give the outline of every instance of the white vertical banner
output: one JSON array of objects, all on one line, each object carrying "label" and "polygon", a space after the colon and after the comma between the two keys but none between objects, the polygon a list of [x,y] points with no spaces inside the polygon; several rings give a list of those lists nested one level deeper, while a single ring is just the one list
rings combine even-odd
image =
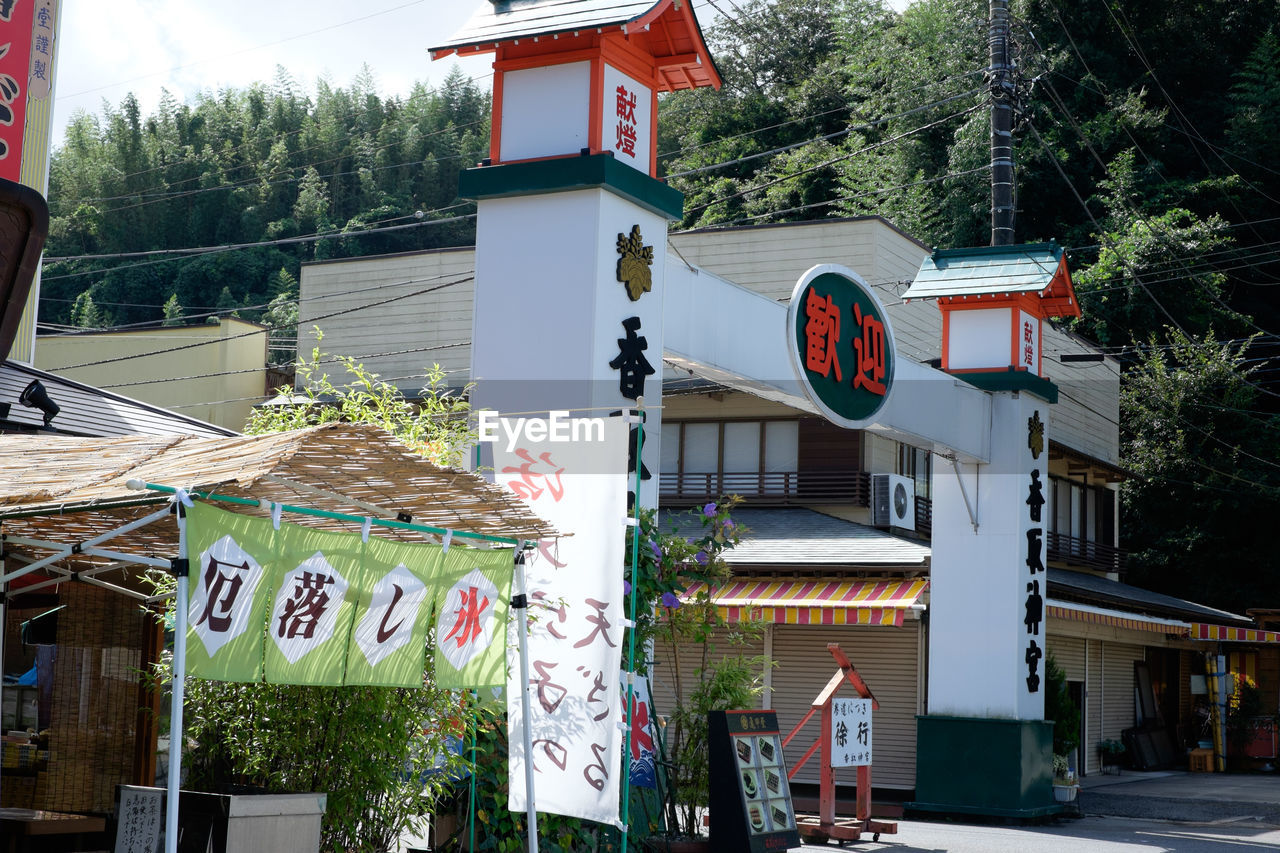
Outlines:
[{"label": "white vertical banner", "polygon": [[622,738],[620,680],[624,614],[623,576],[629,429],[621,417],[568,419],[568,412],[552,412],[549,419],[501,419],[501,430],[486,431],[486,418],[481,418],[481,440],[493,440],[494,480],[517,495],[539,516],[570,536],[543,543],[526,561],[529,626],[528,643],[532,756],[525,755],[523,721],[524,684],[519,683],[519,666],[511,650],[508,669],[509,809],[525,812],[531,792],[526,791],[525,761],[533,761],[534,777],[532,797],[537,810],[609,823],[618,821]]}]

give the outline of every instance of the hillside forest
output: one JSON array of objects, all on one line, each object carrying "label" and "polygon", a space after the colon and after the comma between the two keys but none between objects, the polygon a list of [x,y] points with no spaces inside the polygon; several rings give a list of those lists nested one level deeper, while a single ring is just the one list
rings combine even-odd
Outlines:
[{"label": "hillside forest", "polygon": [[[1280,605],[1280,574],[1270,570],[1268,529],[1280,506],[1280,289],[1280,0],[1011,0],[1017,62],[1014,87],[1018,241],[1056,240],[1066,246],[1085,316],[1073,328],[1117,357],[1123,368],[1123,546],[1131,551],[1128,581],[1230,609]],[[470,80],[455,70],[434,88],[421,83],[405,98],[383,97],[367,72],[344,86],[301,83],[281,67],[273,79],[245,89],[206,93],[185,104],[166,96],[152,115],[143,115],[134,96],[76,117],[53,155],[49,196],[52,215],[39,313],[45,330],[179,324],[230,312],[277,327],[272,352],[288,358],[301,262],[469,244],[474,236],[474,205],[457,198],[457,174],[488,156],[489,79]],[[660,173],[686,196],[683,229],[866,215],[881,215],[930,246],[987,245],[990,207],[987,10],[986,0],[920,0],[899,14],[877,0],[711,0],[698,8],[725,87],[664,95],[659,118]]]}]

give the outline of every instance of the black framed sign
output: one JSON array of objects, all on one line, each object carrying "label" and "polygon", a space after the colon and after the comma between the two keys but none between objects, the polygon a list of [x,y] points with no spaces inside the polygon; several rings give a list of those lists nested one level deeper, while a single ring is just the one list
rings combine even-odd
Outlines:
[{"label": "black framed sign", "polygon": [[776,712],[733,710],[709,713],[711,844],[713,850],[739,850],[754,853],[786,850],[800,845]]}]

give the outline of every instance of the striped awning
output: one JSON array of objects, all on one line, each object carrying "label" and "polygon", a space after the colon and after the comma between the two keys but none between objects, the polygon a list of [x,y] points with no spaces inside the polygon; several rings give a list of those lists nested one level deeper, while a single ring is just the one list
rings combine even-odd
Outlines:
[{"label": "striped awning", "polygon": [[1280,632],[1251,629],[1202,623],[1192,623],[1191,639],[1199,640],[1257,643],[1280,643]]},{"label": "striped awning", "polygon": [[1139,631],[1144,631],[1169,635],[1187,636],[1189,628],[1187,623],[1176,620],[1164,619],[1119,611],[1114,611],[1088,605],[1049,602],[1045,605],[1046,615],[1050,617]]},{"label": "striped awning", "polygon": [[[781,624],[902,626],[906,611],[914,606],[927,588],[928,580],[866,579],[849,581],[824,579],[754,579],[735,577],[711,590],[711,598],[722,618],[729,623],[750,620]],[[706,591],[708,586],[698,582],[685,591],[681,598],[690,600]]]}]

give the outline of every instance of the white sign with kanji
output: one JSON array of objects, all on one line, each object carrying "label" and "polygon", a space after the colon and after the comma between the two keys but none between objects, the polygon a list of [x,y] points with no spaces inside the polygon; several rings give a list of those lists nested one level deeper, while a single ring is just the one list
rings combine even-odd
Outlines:
[{"label": "white sign with kanji", "polygon": [[832,721],[831,732],[831,763],[833,767],[868,766],[872,764],[872,699],[851,699],[833,698],[831,706]]},{"label": "white sign with kanji", "polygon": [[1018,335],[1014,345],[1017,357],[1016,364],[1019,368],[1023,368],[1038,376],[1040,372],[1040,320],[1032,315],[1024,311],[1019,311],[1019,326]]},{"label": "white sign with kanji", "polygon": [[608,151],[612,151],[616,159],[647,174],[651,173],[653,116],[652,109],[653,94],[650,89],[606,63],[604,69],[602,147]]},{"label": "white sign with kanji", "polygon": [[[624,558],[629,426],[620,418],[600,418],[586,429],[570,429],[577,441],[546,440],[552,431],[523,429],[507,421],[502,434],[520,436],[515,441],[493,443],[495,481],[523,500],[535,514],[570,536],[542,543],[527,559],[529,689],[532,755],[524,753],[523,706],[526,696],[517,658],[508,659],[509,809],[522,812],[528,807],[524,762],[532,761],[535,773],[532,797],[538,810],[610,823],[618,819],[623,733],[620,682],[624,608],[622,576]],[[517,645],[511,636],[509,650]]]}]

